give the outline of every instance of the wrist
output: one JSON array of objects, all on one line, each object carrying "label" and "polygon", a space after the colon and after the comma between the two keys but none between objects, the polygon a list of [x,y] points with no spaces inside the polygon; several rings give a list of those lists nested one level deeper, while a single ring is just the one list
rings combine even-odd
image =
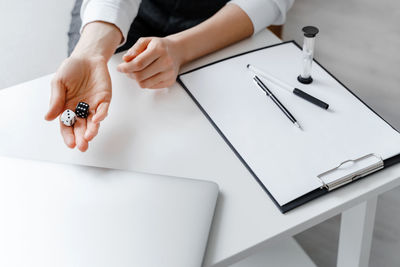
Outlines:
[{"label": "wrist", "polygon": [[123,37],[119,29],[114,25],[109,23],[97,21],[96,22],[88,23],[84,28],[78,43],[77,44],[70,57],[91,58],[97,58],[103,60],[108,61],[114,53],[118,45],[120,44]]},{"label": "wrist", "polygon": [[188,56],[188,51],[186,48],[185,39],[183,34],[179,33],[171,35],[170,35],[166,37],[171,43],[175,50],[178,58],[178,61],[180,65],[184,65],[185,64],[191,60],[189,54]]}]

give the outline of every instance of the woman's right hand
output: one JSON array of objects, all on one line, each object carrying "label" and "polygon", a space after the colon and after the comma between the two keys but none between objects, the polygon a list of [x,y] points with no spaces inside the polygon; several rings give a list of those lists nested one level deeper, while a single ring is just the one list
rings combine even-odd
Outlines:
[{"label": "woman's right hand", "polygon": [[86,118],[78,118],[72,127],[65,126],[60,120],[60,126],[61,134],[66,145],[71,148],[77,146],[79,150],[83,152],[88,149],[88,143],[97,135],[100,123],[107,115],[112,95],[110,75],[107,66],[107,61],[102,57],[96,57],[88,58],[72,56],[62,62],[51,83],[51,95],[49,109],[45,117],[46,120],[53,120],[63,113],[67,109],[75,110],[76,105],[80,102],[86,102],[89,106],[89,116]]},{"label": "woman's right hand", "polygon": [[78,118],[73,127],[67,127],[60,120],[60,129],[65,143],[68,147],[73,148],[77,146],[79,150],[83,152],[88,149],[88,143],[97,135],[101,121],[107,116],[112,94],[111,85],[111,81],[107,65],[107,63],[122,40],[122,35],[119,29],[115,25],[108,23],[99,21],[95,21],[85,25],[78,43],[70,57],[65,59],[57,71],[51,83],[51,96],[49,109],[45,117],[46,120],[54,120],[67,109],[75,110],[76,105],[80,102],[86,102],[89,106],[89,115],[86,119]]}]

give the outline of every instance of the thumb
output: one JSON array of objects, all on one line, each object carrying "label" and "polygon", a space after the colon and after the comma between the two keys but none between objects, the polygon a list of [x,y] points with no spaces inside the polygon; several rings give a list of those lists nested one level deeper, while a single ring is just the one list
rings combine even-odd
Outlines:
[{"label": "thumb", "polygon": [[61,82],[60,79],[54,78],[53,79],[51,83],[51,95],[50,100],[49,109],[46,115],[45,116],[45,120],[49,121],[53,120],[62,112],[65,105],[65,88]]},{"label": "thumb", "polygon": [[129,62],[130,61],[141,53],[145,50],[152,39],[151,37],[145,37],[143,38],[139,38],[135,44],[129,49],[123,57],[123,59],[125,62]]}]

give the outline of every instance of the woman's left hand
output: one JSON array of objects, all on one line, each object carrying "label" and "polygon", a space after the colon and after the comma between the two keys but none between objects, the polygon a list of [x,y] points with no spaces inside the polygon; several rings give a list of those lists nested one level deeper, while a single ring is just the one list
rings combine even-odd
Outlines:
[{"label": "woman's left hand", "polygon": [[136,80],[140,87],[155,89],[169,87],[175,82],[179,71],[179,69],[183,62],[183,56],[178,47],[177,43],[167,37],[162,38],[154,37],[146,37],[144,38],[140,38],[127,52],[123,57],[124,62],[117,66],[117,70],[126,74],[131,78]]}]

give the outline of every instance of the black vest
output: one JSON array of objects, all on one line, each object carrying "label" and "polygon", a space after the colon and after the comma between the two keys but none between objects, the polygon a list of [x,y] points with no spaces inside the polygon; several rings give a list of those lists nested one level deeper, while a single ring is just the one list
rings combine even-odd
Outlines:
[{"label": "black vest", "polygon": [[202,22],[212,16],[226,4],[228,0],[154,0],[142,0],[137,17],[135,19],[130,28],[126,44],[118,49],[117,52],[123,51],[129,49],[140,37],[151,36],[163,37],[175,33],[179,32],[192,27]]}]

